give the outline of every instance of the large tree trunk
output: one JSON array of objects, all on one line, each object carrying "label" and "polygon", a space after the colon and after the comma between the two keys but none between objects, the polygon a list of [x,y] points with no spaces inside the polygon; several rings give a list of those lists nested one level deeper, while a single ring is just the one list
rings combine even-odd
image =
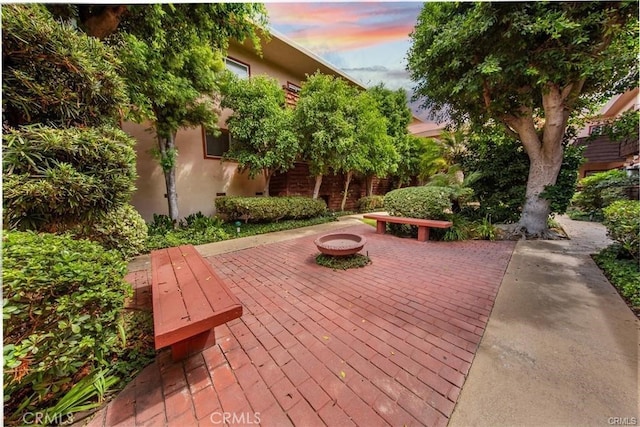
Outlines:
[{"label": "large tree trunk", "polygon": [[349,171],[347,174],[346,178],[345,187],[341,204],[341,211],[345,211],[346,202],[348,194],[349,185],[352,178],[353,172]]},{"label": "large tree trunk", "polygon": [[265,185],[263,191],[263,195],[268,197],[269,196],[270,196],[269,188],[270,184],[270,181],[275,171],[264,168],[263,172],[265,179]]},{"label": "large tree trunk", "polygon": [[105,38],[117,30],[121,20],[128,10],[128,6],[124,5],[106,5],[102,6],[96,5],[78,5],[79,17],[82,25],[88,35],[93,36],[101,40]]},{"label": "large tree trunk", "polygon": [[[176,185],[176,173],[175,150],[175,135],[172,134],[167,138],[158,137],[161,158],[160,161],[163,169],[167,191],[166,196],[168,203],[168,210],[169,216],[175,225],[178,219],[178,205]],[[166,160],[173,156],[173,161]]]},{"label": "large tree trunk", "polygon": [[373,188],[374,176],[367,176],[366,179],[366,196],[372,196],[373,194]]},{"label": "large tree trunk", "polygon": [[566,102],[576,88],[569,86],[562,89],[550,84],[548,90],[543,96],[543,104],[545,115],[545,121],[541,139],[535,127],[533,111],[526,107],[521,110],[519,115],[505,120],[510,127],[517,132],[530,159],[530,166],[527,183],[525,204],[519,221],[516,227],[516,231],[523,232],[530,236],[545,237],[548,233],[547,221],[550,213],[550,205],[549,201],[540,197],[546,186],[555,185],[562,164],[563,154],[562,142],[568,121],[569,113]]},{"label": "large tree trunk", "polygon": [[313,193],[313,199],[317,199],[318,198],[321,185],[323,176],[322,174],[318,174],[320,175],[316,175],[315,185]]}]

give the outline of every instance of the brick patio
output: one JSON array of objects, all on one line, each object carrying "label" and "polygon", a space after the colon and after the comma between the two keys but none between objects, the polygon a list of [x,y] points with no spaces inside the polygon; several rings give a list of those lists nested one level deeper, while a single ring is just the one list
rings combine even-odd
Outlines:
[{"label": "brick patio", "polygon": [[[207,258],[244,305],[244,316],[216,329],[217,345],[181,363],[172,363],[169,351],[164,351],[124,391],[92,420],[91,426],[134,425],[138,426],[243,425],[282,426],[349,426],[408,425],[445,426],[450,417],[483,333],[515,243],[478,241],[456,242],[425,242],[375,234],[375,229],[364,224],[343,230],[363,234],[368,241],[364,249],[374,262],[363,269],[335,271],[315,265],[314,235]],[[137,305],[148,305],[148,272],[139,270],[128,275],[139,291]]]}]

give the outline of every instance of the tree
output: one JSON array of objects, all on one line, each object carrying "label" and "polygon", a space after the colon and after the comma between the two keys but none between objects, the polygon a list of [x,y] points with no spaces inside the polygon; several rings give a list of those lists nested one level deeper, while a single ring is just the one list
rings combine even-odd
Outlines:
[{"label": "tree", "polygon": [[350,145],[339,144],[335,168],[346,174],[341,210],[345,209],[350,182],[354,174],[361,174],[370,177],[374,175],[382,177],[396,170],[398,157],[391,139],[387,134],[387,120],[382,115],[374,98],[367,92],[357,93],[353,87],[353,96],[349,98],[348,120],[353,124],[354,135]]},{"label": "tree", "polygon": [[369,89],[368,93],[375,99],[378,104],[378,108],[383,117],[387,119],[387,134],[394,149],[392,149],[386,145],[378,149],[371,149],[371,158],[375,165],[367,176],[367,195],[372,195],[373,189],[373,176],[384,177],[391,173],[395,173],[399,170],[400,164],[405,158],[399,153],[406,153],[409,149],[408,145],[411,140],[408,136],[408,126],[411,121],[412,115],[411,111],[408,106],[406,93],[402,88],[395,91],[386,88],[381,84]]},{"label": "tree", "polygon": [[349,106],[355,93],[345,80],[316,72],[303,83],[294,115],[294,120],[303,151],[303,156],[309,163],[310,171],[316,178],[313,194],[313,199],[318,198],[323,176],[340,163],[340,155],[347,152],[354,142],[354,124],[349,115]]},{"label": "tree", "polygon": [[153,123],[158,142],[158,157],[165,176],[169,216],[174,222],[178,220],[178,202],[175,177],[177,160],[175,141],[177,129],[202,125],[209,129],[216,129],[217,117],[213,97],[219,90],[219,76],[224,67],[222,57],[231,37],[241,41],[249,37],[258,45],[257,27],[266,23],[264,5],[248,3],[215,3],[211,4],[161,4],[130,6],[128,15],[120,24],[119,31],[109,40],[118,46],[131,101],[136,108],[130,118],[140,121],[147,119]]},{"label": "tree", "polygon": [[429,3],[424,6],[413,34],[408,66],[412,79],[417,82],[415,94],[423,99],[422,107],[431,109],[435,117],[447,117],[459,123],[470,121],[482,123],[492,120],[503,125],[507,131],[520,140],[530,160],[525,201],[516,230],[535,235],[546,235],[550,203],[542,195],[546,188],[556,183],[563,156],[562,140],[571,114],[578,114],[594,99],[608,96],[637,82],[636,56],[638,47],[638,2],[525,2],[519,3]]},{"label": "tree", "polygon": [[292,127],[293,111],[285,106],[285,96],[276,79],[266,76],[256,76],[245,80],[233,76],[223,89],[221,107],[233,109],[233,114],[226,120],[232,137],[229,151],[225,156],[237,161],[241,170],[248,170],[251,179],[261,173],[265,180],[264,195],[268,196],[270,180],[273,174],[278,171],[284,172],[292,168],[300,151],[298,141]]}]

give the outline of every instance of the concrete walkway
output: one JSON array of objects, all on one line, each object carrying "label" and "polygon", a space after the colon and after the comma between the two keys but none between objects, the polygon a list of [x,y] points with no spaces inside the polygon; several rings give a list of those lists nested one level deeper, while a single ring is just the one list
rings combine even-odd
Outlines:
[{"label": "concrete walkway", "polygon": [[563,241],[524,241],[518,242],[505,276],[486,330],[450,422],[449,427],[486,426],[599,426],[617,424],[640,425],[638,392],[639,388],[638,377],[639,322],[598,268],[589,255],[610,244],[604,227],[597,223],[577,222],[561,216],[559,221],[571,239]]},{"label": "concrete walkway", "polygon": [[[638,321],[587,255],[608,244],[604,229],[598,224],[560,220],[572,241],[474,242],[420,242],[375,234],[374,228],[362,224],[355,217],[328,224],[200,246],[199,250],[213,265],[245,306],[244,316],[216,329],[217,345],[181,363],[173,363],[166,351],[90,422],[90,426],[251,425],[339,426],[354,425],[499,426],[602,425],[638,422]],[[314,265],[314,237],[340,229],[363,234],[369,240],[365,248],[374,262],[364,269],[337,272]],[[138,290],[137,306],[149,305],[148,256],[133,261],[129,278]]]}]

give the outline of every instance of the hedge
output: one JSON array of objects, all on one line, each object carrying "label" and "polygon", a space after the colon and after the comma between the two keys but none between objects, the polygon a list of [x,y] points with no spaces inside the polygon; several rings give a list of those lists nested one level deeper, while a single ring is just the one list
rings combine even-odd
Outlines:
[{"label": "hedge", "polygon": [[357,203],[359,213],[360,212],[369,212],[383,210],[384,208],[384,196],[376,195],[371,196],[366,196],[359,199]]},{"label": "hedge", "polygon": [[447,187],[431,187],[424,186],[420,187],[410,187],[393,190],[385,195],[384,200],[384,206],[390,215],[414,218],[443,220],[450,214],[452,206],[451,198],[453,195],[453,190]]},{"label": "hedge", "polygon": [[131,295],[131,287],[124,279],[128,267],[116,251],[106,251],[96,243],[85,240],[74,240],[68,237],[30,232],[4,232],[3,237],[3,250],[4,382],[5,416],[12,418],[17,407],[24,403],[26,411],[46,408],[59,398],[81,377],[106,364],[104,357],[120,344],[118,330],[125,298]]},{"label": "hedge", "polygon": [[216,198],[215,203],[217,213],[225,216],[231,220],[242,219],[246,222],[272,222],[284,219],[301,219],[315,217],[326,213],[327,207],[323,200],[297,196],[283,197],[250,197],[224,196]]},{"label": "hedge", "polygon": [[607,227],[609,236],[621,245],[628,255],[637,260],[640,258],[640,201],[634,200],[620,200],[610,204],[610,205],[603,209],[604,219],[603,224]]}]

